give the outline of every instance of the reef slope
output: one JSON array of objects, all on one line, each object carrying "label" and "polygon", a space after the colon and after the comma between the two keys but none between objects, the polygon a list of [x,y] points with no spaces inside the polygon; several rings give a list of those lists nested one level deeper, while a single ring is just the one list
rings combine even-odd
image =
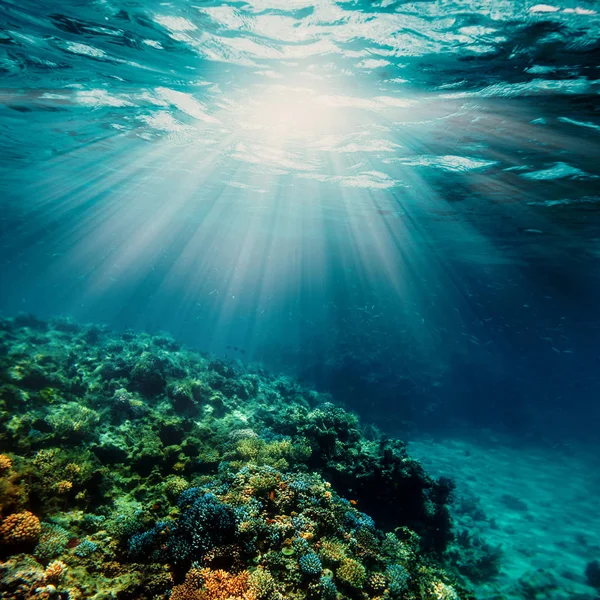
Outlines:
[{"label": "reef slope", "polygon": [[444,564],[445,551],[453,536],[448,504],[453,487],[451,480],[431,478],[398,440],[386,438],[325,396],[258,368],[224,362],[182,347],[169,336],[129,332],[119,334],[98,326],[81,326],[63,318],[45,322],[29,316],[0,320],[0,528],[0,598],[143,598],[200,599],[337,598],[458,599],[472,596]]}]

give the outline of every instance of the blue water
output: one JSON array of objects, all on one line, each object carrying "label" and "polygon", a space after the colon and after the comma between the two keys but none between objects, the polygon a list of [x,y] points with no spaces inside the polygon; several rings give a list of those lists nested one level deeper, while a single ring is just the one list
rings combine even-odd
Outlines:
[{"label": "blue water", "polygon": [[407,2],[393,1],[276,0],[172,2],[111,0],[46,2],[0,1],[0,310],[5,314],[68,315],[79,321],[103,322],[117,329],[165,330],[196,348],[289,373],[338,396],[369,419],[394,428],[434,430],[468,425],[549,438],[597,436],[600,421],[599,394],[600,118],[598,112],[600,7],[592,0],[543,3],[497,0]]}]

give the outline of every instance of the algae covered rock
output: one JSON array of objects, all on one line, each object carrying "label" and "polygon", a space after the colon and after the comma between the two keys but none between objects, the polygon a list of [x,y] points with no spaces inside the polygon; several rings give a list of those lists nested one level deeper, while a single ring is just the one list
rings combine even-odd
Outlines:
[{"label": "algae covered rock", "polygon": [[453,483],[447,479],[435,480],[428,476],[419,462],[409,457],[404,443],[398,440],[383,438],[371,440],[365,438],[360,429],[357,417],[327,402],[313,411],[295,407],[287,409],[285,416],[272,422],[273,428],[294,436],[301,436],[308,441],[312,450],[308,463],[309,467],[323,474],[338,491],[358,501],[365,511],[377,514],[379,524],[384,527],[408,526],[419,532],[425,549],[443,552],[452,538],[452,523],[447,507],[453,488]]}]

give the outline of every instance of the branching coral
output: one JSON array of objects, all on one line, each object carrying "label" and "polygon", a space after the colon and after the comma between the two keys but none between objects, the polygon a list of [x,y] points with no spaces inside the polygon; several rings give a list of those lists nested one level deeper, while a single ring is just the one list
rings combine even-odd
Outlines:
[{"label": "branching coral", "polygon": [[338,565],[346,556],[346,545],[342,542],[338,540],[326,538],[323,538],[320,543],[319,554],[325,563],[331,566]]},{"label": "branching coral", "polygon": [[248,571],[235,574],[222,570],[212,570],[207,568],[202,570],[192,569],[188,573],[183,584],[175,586],[171,595],[171,600],[258,600],[258,596],[251,590],[249,581],[250,575]]},{"label": "branching coral", "polygon": [[249,588],[250,590],[258,600],[266,600],[272,597],[272,596],[276,590],[276,583],[270,571],[266,568],[260,566],[252,571],[249,576],[248,581]]},{"label": "branching coral", "polygon": [[100,420],[100,415],[94,410],[76,402],[70,402],[57,408],[53,408],[46,417],[46,422],[54,431],[56,435],[63,438],[76,437],[85,437],[93,435],[95,427]]},{"label": "branching coral", "polygon": [[345,558],[336,571],[336,576],[344,583],[354,588],[361,588],[364,584],[366,580],[366,571],[364,566],[359,562],[350,558]]},{"label": "branching coral", "polygon": [[42,561],[49,560],[58,556],[63,553],[66,548],[70,538],[69,533],[63,528],[58,525],[45,522],[41,524],[41,532],[38,543],[33,554]]},{"label": "branching coral", "polygon": [[168,538],[167,547],[171,560],[178,565],[201,559],[209,550],[218,545],[227,543],[233,539],[236,531],[235,518],[232,508],[222,502],[213,494],[205,492],[198,488],[190,488],[181,494],[178,503],[181,511],[181,517]]}]

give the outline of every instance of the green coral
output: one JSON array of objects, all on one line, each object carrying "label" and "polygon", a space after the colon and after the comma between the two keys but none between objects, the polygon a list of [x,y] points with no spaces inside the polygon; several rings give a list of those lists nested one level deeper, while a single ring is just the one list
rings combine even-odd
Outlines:
[{"label": "green coral", "polygon": [[350,558],[344,558],[335,573],[336,577],[344,583],[354,588],[361,589],[365,582],[367,577],[366,569],[361,563],[354,559]]},{"label": "green coral", "polygon": [[34,551],[34,555],[42,561],[48,561],[61,555],[67,547],[70,537],[69,533],[65,529],[58,525],[50,523],[42,522],[41,526],[42,528],[38,543]]},{"label": "green coral", "polygon": [[69,402],[56,408],[51,409],[45,419],[46,422],[52,429],[57,436],[62,438],[77,437],[88,437],[94,435],[95,426],[100,422],[100,415],[94,410],[86,406],[76,402]]},{"label": "green coral", "polygon": [[276,585],[275,580],[269,570],[263,567],[259,567],[250,573],[248,582],[251,590],[252,590],[258,600],[267,600],[272,597],[276,589]]},{"label": "green coral", "polygon": [[344,543],[338,540],[327,538],[322,538],[320,545],[319,554],[325,564],[336,566],[346,557],[347,547]]},{"label": "green coral", "polygon": [[163,485],[165,493],[169,498],[174,499],[178,498],[181,493],[190,486],[189,482],[184,478],[180,476],[174,475],[169,475],[166,479]]}]

